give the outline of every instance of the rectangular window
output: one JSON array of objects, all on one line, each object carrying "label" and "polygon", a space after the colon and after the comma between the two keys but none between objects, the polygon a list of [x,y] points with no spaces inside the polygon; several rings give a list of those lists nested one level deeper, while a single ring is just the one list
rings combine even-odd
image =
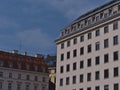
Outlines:
[{"label": "rectangular window", "polygon": [[70,59],[70,52],[67,52],[67,59]]},{"label": "rectangular window", "polygon": [[73,57],[76,57],[77,55],[77,50],[75,50],[77,49],[73,50]]},{"label": "rectangular window", "polygon": [[83,42],[84,40],[84,35],[80,36],[80,42]]},{"label": "rectangular window", "polygon": [[117,30],[118,28],[118,22],[114,22],[113,25],[113,30]]},{"label": "rectangular window", "polygon": [[73,76],[73,84],[76,84],[76,76]]},{"label": "rectangular window", "polygon": [[89,54],[92,50],[92,47],[90,43],[88,46],[88,52]]},{"label": "rectangular window", "polygon": [[108,33],[109,32],[109,28],[110,27],[106,26],[104,28],[104,33]]},{"label": "rectangular window", "polygon": [[113,37],[113,45],[118,45],[118,35],[117,35]]},{"label": "rectangular window", "polygon": [[26,80],[30,80],[30,76],[28,75],[26,75]]},{"label": "rectangular window", "polygon": [[109,78],[109,71],[110,70],[106,69],[104,71],[104,77],[105,79]]},{"label": "rectangular window", "polygon": [[82,83],[84,79],[84,77],[82,73],[80,76],[80,83]]},{"label": "rectangular window", "polygon": [[2,87],[3,83],[1,81],[0,84],[0,90],[2,90],[3,86]]},{"label": "rectangular window", "polygon": [[114,85],[114,90],[119,90],[119,84],[117,83],[115,84]]},{"label": "rectangular window", "polygon": [[100,57],[98,55],[95,59],[96,65],[99,65],[100,63]]},{"label": "rectangular window", "polygon": [[12,78],[12,73],[9,73],[9,78]]},{"label": "rectangular window", "polygon": [[104,90],[109,90],[109,85],[104,85]]},{"label": "rectangular window", "polygon": [[69,85],[69,77],[67,77],[66,80],[66,85]]},{"label": "rectangular window", "polygon": [[84,68],[84,61],[80,61],[80,69]]},{"label": "rectangular window", "polygon": [[78,89],[81,90],[83,90],[83,88]]},{"label": "rectangular window", "polygon": [[109,40],[107,39],[105,39],[104,42],[104,48],[108,48],[109,44]]},{"label": "rectangular window", "polygon": [[64,59],[64,54],[61,54],[61,61],[65,60]]},{"label": "rectangular window", "polygon": [[38,90],[38,86],[36,86],[38,85],[34,86],[34,90]]},{"label": "rectangular window", "polygon": [[0,77],[3,77],[3,72],[0,72]]},{"label": "rectangular window", "polygon": [[88,39],[91,39],[92,37],[92,33],[90,31],[88,34]]},{"label": "rectangular window", "polygon": [[90,67],[92,63],[91,62],[91,58],[89,58],[87,62],[87,66]]},{"label": "rectangular window", "polygon": [[18,74],[18,79],[21,79],[21,74]]},{"label": "rectangular window", "polygon": [[88,73],[87,76],[87,81],[91,81],[91,73]]},{"label": "rectangular window", "polygon": [[29,90],[30,85],[26,85],[26,90]]},{"label": "rectangular window", "polygon": [[84,53],[84,47],[81,47],[80,50],[80,55],[83,55]]},{"label": "rectangular window", "polygon": [[99,36],[100,36],[100,30],[96,30],[96,35],[95,33],[96,37]]},{"label": "rectangular window", "polygon": [[71,46],[70,45],[70,41],[71,40],[67,41],[67,47]]},{"label": "rectangular window", "polygon": [[61,44],[61,49],[64,49],[64,43]]},{"label": "rectangular window", "polygon": [[91,87],[88,87],[87,90],[91,90]]},{"label": "rectangular window", "polygon": [[100,88],[101,87],[97,86],[96,85],[95,90],[100,90]]},{"label": "rectangular window", "polygon": [[63,79],[60,79],[60,86],[63,86]]},{"label": "rectangular window", "polygon": [[70,66],[71,65],[67,64],[66,69],[67,72],[71,71],[70,70]]},{"label": "rectangular window", "polygon": [[105,54],[104,57],[104,63],[108,63],[109,61],[109,54]]},{"label": "rectangular window", "polygon": [[63,73],[64,71],[64,67],[62,65],[60,68],[60,73]]},{"label": "rectangular window", "polygon": [[77,38],[74,38],[73,40],[73,44],[77,44]]},{"label": "rectangular window", "polygon": [[97,52],[100,48],[100,42],[96,42],[95,49]]},{"label": "rectangular window", "polygon": [[114,70],[114,77],[118,77],[119,75],[119,71],[118,67],[115,67]]},{"label": "rectangular window", "polygon": [[116,51],[113,53],[114,61],[118,60],[119,54],[118,56],[118,51]]},{"label": "rectangular window", "polygon": [[73,70],[76,70],[76,66],[77,67],[76,63],[73,63]]},{"label": "rectangular window", "polygon": [[8,83],[8,90],[12,90],[12,83]]},{"label": "rectangular window", "polygon": [[100,78],[100,73],[101,72],[97,71],[95,73],[95,80],[99,80]]},{"label": "rectangular window", "polygon": [[38,76],[35,76],[34,79],[36,81],[38,81]]},{"label": "rectangular window", "polygon": [[17,84],[17,90],[21,90],[21,84]]}]

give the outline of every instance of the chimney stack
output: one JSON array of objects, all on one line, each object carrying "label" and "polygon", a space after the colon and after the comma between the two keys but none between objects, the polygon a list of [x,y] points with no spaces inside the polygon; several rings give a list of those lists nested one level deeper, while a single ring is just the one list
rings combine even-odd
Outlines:
[{"label": "chimney stack", "polygon": [[18,50],[13,50],[12,53],[14,54],[18,54]]}]

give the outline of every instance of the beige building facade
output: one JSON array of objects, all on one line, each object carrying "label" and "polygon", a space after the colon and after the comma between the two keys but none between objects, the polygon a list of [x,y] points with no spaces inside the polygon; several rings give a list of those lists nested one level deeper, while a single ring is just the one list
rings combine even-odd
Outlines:
[{"label": "beige building facade", "polygon": [[57,48],[57,63],[56,86],[56,90],[119,90],[120,88],[120,37],[120,0],[113,0],[81,16],[70,24],[70,25],[66,27],[62,30],[61,31],[60,37],[56,40]]}]

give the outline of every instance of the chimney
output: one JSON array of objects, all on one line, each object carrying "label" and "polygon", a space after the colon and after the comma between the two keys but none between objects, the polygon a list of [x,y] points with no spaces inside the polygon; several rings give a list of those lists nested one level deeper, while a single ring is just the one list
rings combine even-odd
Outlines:
[{"label": "chimney", "polygon": [[26,56],[27,54],[27,52],[25,52],[22,54]]},{"label": "chimney", "polygon": [[18,54],[18,50],[13,50],[12,53],[14,54]]}]

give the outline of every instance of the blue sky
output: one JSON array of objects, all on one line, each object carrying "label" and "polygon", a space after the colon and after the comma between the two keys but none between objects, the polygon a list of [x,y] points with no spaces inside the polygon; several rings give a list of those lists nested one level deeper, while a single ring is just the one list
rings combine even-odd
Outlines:
[{"label": "blue sky", "polygon": [[111,0],[1,0],[0,3],[0,42],[1,40],[0,46],[0,50],[10,51],[15,50],[19,50],[20,53],[26,51],[30,54],[34,54],[38,53],[47,55],[48,54],[55,54],[56,52],[56,47],[53,41],[59,37],[60,30],[66,26],[81,15],[88,11],[105,3]]}]

